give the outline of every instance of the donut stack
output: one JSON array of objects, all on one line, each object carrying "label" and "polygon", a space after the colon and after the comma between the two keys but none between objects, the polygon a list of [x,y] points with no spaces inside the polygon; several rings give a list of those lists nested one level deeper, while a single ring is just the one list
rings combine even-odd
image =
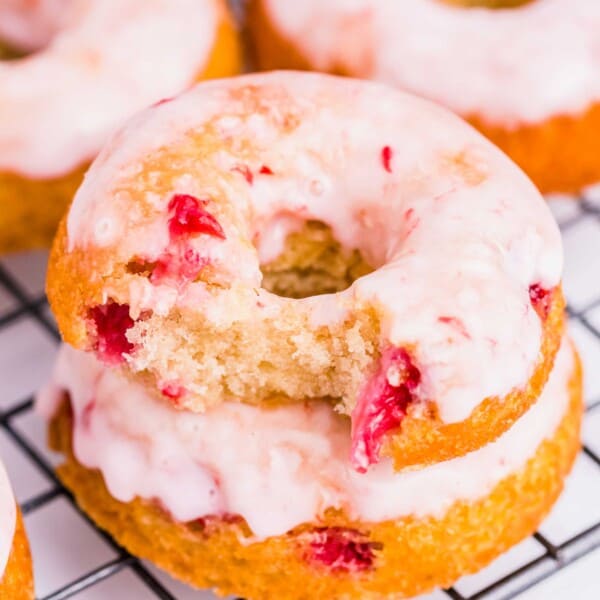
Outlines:
[{"label": "donut stack", "polygon": [[562,251],[558,230],[536,188],[501,152],[450,112],[380,84],[289,71],[206,82],[175,99],[140,113],[109,142],[92,166],[54,242],[48,278],[48,295],[65,341],[51,382],[39,397],[39,408],[49,417],[50,444],[66,456],[58,473],[88,514],[134,554],[149,559],[190,585],[251,598],[403,598],[446,585],[480,568],[534,530],[557,497],[577,451],[581,403],[581,374],[575,351],[563,334]]}]

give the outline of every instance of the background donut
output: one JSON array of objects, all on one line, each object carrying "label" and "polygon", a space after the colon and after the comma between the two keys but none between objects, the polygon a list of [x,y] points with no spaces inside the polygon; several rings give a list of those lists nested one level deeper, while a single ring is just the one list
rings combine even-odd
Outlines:
[{"label": "background donut", "polygon": [[577,192],[583,187],[600,181],[600,88],[600,62],[597,51],[600,26],[600,4],[586,0],[537,0],[528,2],[504,0],[415,0],[411,2],[397,2],[393,0],[337,0],[325,3],[315,1],[292,3],[285,0],[252,0],[249,4],[247,27],[258,67],[262,69],[286,68],[316,70],[382,81],[441,103],[469,121],[521,166],[542,192]]},{"label": "background donut", "polygon": [[16,57],[0,63],[0,253],[49,245],[59,220],[83,178],[85,170],[109,135],[132,113],[181,91],[201,79],[230,75],[239,72],[241,64],[237,35],[224,0],[108,0],[98,3],[75,0],[48,1],[39,3],[17,2],[0,4],[0,39],[17,50]]}]

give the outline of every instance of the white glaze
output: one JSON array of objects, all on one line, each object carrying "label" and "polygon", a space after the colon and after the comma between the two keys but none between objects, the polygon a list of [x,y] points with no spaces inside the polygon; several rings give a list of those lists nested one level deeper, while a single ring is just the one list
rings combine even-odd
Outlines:
[{"label": "white glaze", "polygon": [[17,509],[11,486],[3,464],[0,461],[0,580],[2,579],[12,547],[16,525]]},{"label": "white glaze", "polygon": [[[24,59],[0,63],[0,171],[14,172],[32,178],[48,178],[63,175],[94,158],[109,135],[131,114],[155,102],[178,93],[190,85],[202,71],[214,42],[221,11],[219,0],[102,0],[38,1],[32,9],[30,3],[0,0],[0,36],[20,41],[22,46],[33,48],[45,45],[42,50]],[[52,22],[53,11],[63,4],[61,16]]]},{"label": "white glaze", "polygon": [[355,75],[395,85],[441,103],[464,116],[478,115],[493,123],[511,127],[526,123],[537,123],[559,114],[577,114],[600,99],[600,3],[593,0],[538,0],[518,8],[501,10],[460,8],[435,0],[304,0],[300,2],[285,0],[261,0],[277,29],[318,69],[325,70],[342,66]]},{"label": "white glaze", "polygon": [[[178,144],[183,134],[217,118],[223,135],[258,146],[250,165],[254,172],[267,164],[276,174],[256,177],[252,186],[229,170],[242,159],[222,149],[213,159],[225,193],[238,211],[251,215],[248,237],[218,212],[228,240],[198,235],[189,244],[219,267],[220,276],[236,283],[236,296],[227,288],[219,292],[198,281],[173,294],[173,288],[137,277],[128,300],[134,316],[158,306],[164,315],[175,303],[201,311],[221,327],[245,318],[251,327],[291,303],[319,325],[340,321],[344,315],[374,303],[382,315],[382,343],[414,348],[415,359],[424,376],[419,395],[437,403],[443,421],[461,421],[487,396],[502,396],[528,381],[540,352],[541,324],[529,301],[528,287],[536,282],[549,289],[559,283],[562,269],[562,248],[558,229],[541,196],[521,172],[489,142],[449,112],[430,103],[377,84],[316,74],[281,72],[204,83],[170,103],[142,112],[105,147],[77,194],[68,217],[69,247],[109,246],[117,263],[141,256],[155,260],[168,244],[167,221],[169,196],[159,198],[148,188],[146,203],[155,216],[143,221],[132,201],[116,192],[134,182],[142,159],[163,145]],[[261,281],[258,256],[274,257],[281,251],[282,229],[295,230],[297,219],[317,219],[330,225],[336,238],[347,248],[359,248],[370,265],[380,268],[333,297],[319,296],[296,301],[261,292],[258,303],[256,291]],[[251,112],[231,91],[249,84],[260,88],[262,114]],[[172,191],[204,198],[215,193],[191,174]],[[282,137],[280,115],[287,109],[301,124]],[[186,389],[200,393],[186,371],[161,377],[180,381]],[[392,174],[382,168],[381,151],[386,144],[393,148]],[[440,316],[460,319],[467,336],[439,321]],[[109,223],[100,240],[94,227],[98,222]],[[453,162],[459,156],[466,165],[466,176]],[[148,366],[131,361],[131,368],[138,371]],[[110,280],[105,280],[104,290],[110,296]]]},{"label": "white glaze", "polygon": [[186,521],[214,514],[236,514],[244,517],[257,538],[279,535],[302,523],[316,521],[328,507],[342,508],[350,518],[376,522],[411,516],[441,516],[456,500],[474,501],[489,493],[499,481],[523,467],[544,439],[552,436],[565,413],[569,400],[567,385],[573,369],[573,351],[568,342],[563,344],[550,380],[538,402],[498,440],[471,454],[416,471],[394,473],[388,458],[361,476],[349,463],[350,439],[349,420],[336,414],[328,404],[292,405],[269,410],[244,404],[225,403],[202,415],[179,411],[150,397],[143,387],[104,367],[91,355],[63,346],[55,368],[53,380],[38,399],[38,410],[50,418],[65,390],[69,393],[74,413],[74,451],[78,461],[90,468],[99,468],[113,497],[126,503],[136,497],[159,500],[176,520]]}]

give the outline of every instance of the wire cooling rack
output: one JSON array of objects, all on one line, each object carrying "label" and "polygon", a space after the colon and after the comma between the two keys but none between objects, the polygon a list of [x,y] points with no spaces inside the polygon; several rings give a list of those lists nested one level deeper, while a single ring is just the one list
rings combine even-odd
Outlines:
[{"label": "wire cooling rack", "polygon": [[[193,591],[174,581],[154,567],[132,556],[94,525],[76,505],[71,495],[54,476],[53,468],[61,459],[45,448],[45,426],[33,410],[32,394],[48,376],[59,338],[43,292],[46,254],[29,253],[5,258],[0,263],[0,452],[9,472],[24,515],[32,547],[37,592],[39,600],[57,600],[75,597],[79,600],[122,599],[149,599],[208,600],[215,597],[210,593]],[[584,446],[563,495],[551,514],[537,532],[478,574],[463,578],[451,589],[436,592],[425,597],[429,600],[453,599],[458,600],[495,599],[543,600],[568,598],[572,600],[600,598],[600,398],[600,192],[589,192],[579,203],[567,198],[553,198],[551,205],[563,232],[566,254],[565,289],[568,300],[571,332],[578,344],[586,367],[586,413],[584,421]]]}]

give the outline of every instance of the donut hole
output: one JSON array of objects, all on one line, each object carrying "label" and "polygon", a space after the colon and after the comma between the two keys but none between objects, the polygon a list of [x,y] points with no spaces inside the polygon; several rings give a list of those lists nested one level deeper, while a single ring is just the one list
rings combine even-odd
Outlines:
[{"label": "donut hole", "polygon": [[287,236],[284,249],[276,259],[261,266],[263,277],[262,287],[279,296],[297,299],[342,291],[350,286],[356,279],[373,271],[372,267],[366,263],[359,251],[346,249],[335,239],[331,230],[327,225],[319,221],[308,220],[300,230]]},{"label": "donut hole", "polygon": [[500,9],[518,8],[537,0],[442,0],[444,3],[463,8],[477,8]]}]

